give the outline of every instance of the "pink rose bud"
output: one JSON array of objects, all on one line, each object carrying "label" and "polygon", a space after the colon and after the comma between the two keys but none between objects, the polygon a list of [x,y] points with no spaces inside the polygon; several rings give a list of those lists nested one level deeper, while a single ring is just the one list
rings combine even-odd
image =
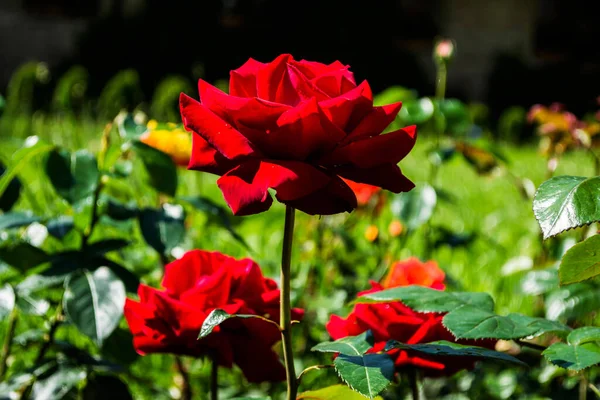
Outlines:
[{"label": "pink rose bud", "polygon": [[437,41],[434,47],[434,58],[442,62],[447,62],[451,60],[454,54],[455,48],[454,42],[449,39],[442,39]]}]

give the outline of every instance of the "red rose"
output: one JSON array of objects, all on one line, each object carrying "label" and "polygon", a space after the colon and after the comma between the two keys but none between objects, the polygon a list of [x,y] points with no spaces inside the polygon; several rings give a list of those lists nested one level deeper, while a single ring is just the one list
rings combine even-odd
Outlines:
[{"label": "red rose", "polygon": [[389,288],[401,286],[416,285],[428,287],[440,290],[445,290],[445,275],[444,271],[440,269],[435,261],[421,262],[417,257],[411,257],[405,260],[394,263],[388,272],[382,283],[384,288]]},{"label": "red rose", "polygon": [[[238,260],[220,253],[195,250],[187,253],[180,259],[167,265],[162,283],[165,290],[158,290],[141,284],[139,288],[139,302],[127,299],[124,313],[134,338],[134,348],[142,355],[149,353],[170,353],[197,357],[206,356],[213,358],[219,365],[231,368],[233,363],[239,366],[249,382],[280,381],[285,379],[285,370],[272,346],[281,339],[279,329],[269,322],[254,318],[244,319],[232,318],[219,325],[208,337],[197,340],[202,324],[212,310],[219,308],[230,314],[251,314],[264,316],[274,321],[279,322],[279,291],[275,282],[264,277],[258,265],[250,259]],[[293,309],[292,318],[298,320],[302,318],[303,310]]]},{"label": "red rose", "polygon": [[357,198],[357,202],[358,206],[363,206],[367,205],[373,196],[381,190],[381,188],[376,186],[361,183],[357,183],[347,179],[343,179],[346,184],[351,188]]},{"label": "red rose", "polygon": [[[382,351],[389,340],[396,340],[400,342],[410,344],[425,343],[442,340],[467,344],[484,345],[494,345],[489,341],[457,341],[451,333],[443,326],[442,321],[444,314],[428,313],[419,313],[414,311],[400,302],[391,302],[378,304],[357,304],[346,319],[333,315],[326,327],[332,338],[336,340],[345,337],[358,335],[368,330],[372,331],[375,341],[375,346],[368,352],[377,352]],[[384,286],[376,282],[371,282],[372,289],[361,292],[358,296],[383,290],[392,287],[414,284],[444,290],[443,273],[434,262],[422,263],[416,259],[411,259],[394,264],[385,281],[390,286]],[[416,356],[396,349],[388,352],[394,359],[397,368],[408,366],[414,366],[424,369],[426,375],[450,375],[462,369],[474,367],[472,359],[452,357],[433,357],[420,355]],[[415,276],[419,278],[412,282],[406,282],[407,277]],[[423,279],[427,274],[429,270],[430,278]],[[395,280],[389,277],[400,277],[404,278]],[[441,271],[443,280],[438,280]],[[395,273],[396,269],[402,272]]]},{"label": "red rose", "polygon": [[240,68],[231,72],[229,95],[201,80],[199,84],[201,104],[182,93],[180,103],[183,122],[187,129],[195,132],[189,168],[221,175],[217,183],[234,215],[255,214],[266,210],[273,204],[268,188],[276,189],[278,201],[310,214],[332,214],[353,210],[357,205],[356,196],[341,177],[376,186],[398,193],[412,189],[414,185],[401,172],[397,165],[412,149],[416,138],[416,127],[412,126],[382,135],[383,130],[392,122],[400,109],[401,103],[374,108],[372,93],[366,80],[357,86],[353,75],[346,66],[337,61],[329,65],[301,60],[297,61],[285,53],[270,63],[262,63],[251,59]]}]

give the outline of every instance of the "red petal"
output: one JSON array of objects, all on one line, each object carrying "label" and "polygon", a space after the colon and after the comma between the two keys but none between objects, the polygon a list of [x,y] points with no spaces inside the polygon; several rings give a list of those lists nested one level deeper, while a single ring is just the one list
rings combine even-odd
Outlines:
[{"label": "red petal", "polygon": [[203,137],[211,146],[228,159],[233,160],[243,157],[257,154],[251,143],[239,132],[216,115],[202,104],[182,93],[180,97],[180,105],[183,122],[186,128],[193,131]]},{"label": "red petal", "polygon": [[245,97],[257,97],[257,87],[256,78],[259,71],[265,64],[250,58],[243,66],[230,72],[229,93],[234,96]]},{"label": "red petal", "polygon": [[379,107],[374,107],[368,115],[358,121],[356,126],[343,142],[346,143],[366,137],[380,135],[394,120],[401,108],[402,102],[396,103]]},{"label": "red petal", "polygon": [[376,186],[395,193],[406,192],[412,190],[415,185],[407,178],[402,174],[401,170],[396,164],[388,163],[376,167],[368,168],[358,168],[351,166],[338,167],[334,170],[338,175],[356,182]]},{"label": "red petal", "polygon": [[416,139],[416,126],[412,126],[386,134],[374,137],[364,138],[336,148],[332,153],[322,159],[321,163],[327,165],[345,165],[349,164],[354,165],[360,168],[369,168],[391,163],[396,164],[406,156],[414,146]]},{"label": "red petal", "polygon": [[203,138],[199,134],[195,133],[192,136],[192,150],[188,167],[188,169],[206,172],[218,175],[222,175],[235,166],[236,163],[226,158],[216,150]]},{"label": "red petal", "polygon": [[166,265],[162,285],[171,296],[180,296],[188,290],[194,288],[199,281],[204,278],[213,274],[225,264],[234,259],[217,252],[212,252],[200,250],[194,250],[186,252],[183,257]]},{"label": "red petal", "polygon": [[363,81],[359,86],[339,96],[319,103],[319,105],[331,121],[342,130],[346,131],[350,121],[356,119],[361,120],[372,108],[372,92],[367,82]]},{"label": "red petal", "polygon": [[319,101],[325,100],[330,98],[330,96],[324,92],[315,85],[295,66],[291,64],[287,65],[289,79],[296,92],[299,97],[300,101],[305,101],[310,99],[315,98]]},{"label": "red petal", "polygon": [[344,212],[350,212],[357,207],[357,199],[352,190],[340,178],[335,177],[325,186],[304,197],[291,201],[286,201],[285,203],[299,210],[311,215],[329,215]]},{"label": "red petal", "polygon": [[320,189],[330,181],[330,177],[308,164],[294,161],[265,161],[251,160],[240,165],[220,178],[217,183],[234,215],[247,215],[264,211],[270,207],[272,200],[268,192],[269,187],[277,190],[277,198],[281,201],[294,200]]},{"label": "red petal", "polygon": [[288,61],[293,60],[292,56],[288,54],[282,54],[259,70],[257,74],[257,97],[262,99],[284,104],[292,105],[296,105],[299,100],[298,96],[290,81],[287,70],[287,65]]},{"label": "red petal", "polygon": [[234,360],[235,364],[239,366],[248,382],[252,383],[269,382],[279,382],[285,380],[286,375],[285,369],[276,353],[272,349],[270,344],[262,341],[258,338],[254,337],[250,337],[236,336],[236,340],[232,341]]}]

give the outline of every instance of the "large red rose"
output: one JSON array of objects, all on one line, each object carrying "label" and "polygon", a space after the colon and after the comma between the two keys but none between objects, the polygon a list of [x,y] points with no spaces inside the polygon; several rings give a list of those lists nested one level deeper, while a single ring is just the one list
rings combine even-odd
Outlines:
[{"label": "large red rose", "polygon": [[400,103],[374,108],[371,89],[366,81],[356,85],[353,75],[346,66],[337,61],[328,65],[303,60],[297,61],[285,53],[269,63],[262,63],[251,59],[240,68],[231,72],[229,95],[201,80],[199,86],[201,103],[182,93],[180,100],[182,119],[187,129],[195,132],[189,168],[221,175],[217,183],[234,215],[254,214],[267,210],[273,202],[268,190],[273,188],[279,201],[310,214],[332,214],[353,210],[357,205],[356,195],[340,177],[376,186],[398,193],[412,189],[414,184],[404,176],[397,165],[412,149],[416,138],[416,127],[412,126],[385,134],[381,134],[394,119],[401,107]]},{"label": "large red rose", "polygon": [[[240,367],[248,381],[256,382],[285,380],[285,370],[278,357],[272,348],[281,338],[279,329],[271,323],[255,318],[244,319],[232,318],[219,325],[208,337],[197,340],[202,324],[212,310],[219,308],[230,314],[252,314],[267,317],[275,322],[279,322],[279,291],[275,282],[264,277],[258,265],[250,259],[238,260],[220,253],[195,250],[187,253],[180,259],[167,265],[162,283],[165,290],[159,290],[143,285],[138,288],[139,302],[127,298],[124,313],[134,338],[134,348],[142,355],[149,353],[169,353],[199,357],[206,356],[215,360],[219,365],[231,368],[234,363]],[[293,309],[292,318],[298,321],[304,315],[301,309]]]},{"label": "large red rose", "polygon": [[[346,319],[333,315],[327,325],[327,329],[332,338],[336,340],[345,337],[358,335],[368,330],[372,331],[376,343],[370,352],[382,351],[389,340],[394,340],[409,344],[425,343],[442,340],[458,342],[442,323],[443,314],[429,313],[419,313],[414,311],[400,302],[391,302],[379,304],[357,304]],[[371,282],[371,289],[361,292],[359,296],[398,286],[406,286],[414,284],[444,290],[443,273],[433,261],[422,263],[414,258],[394,264],[385,280],[383,285],[376,282]],[[423,369],[426,375],[450,375],[462,369],[473,367],[473,362],[470,358],[417,356],[397,349],[387,352],[394,358],[396,367],[400,369],[407,366],[415,366]],[[458,341],[459,343],[493,347],[493,343],[489,341],[480,341],[476,343],[471,341]]]}]

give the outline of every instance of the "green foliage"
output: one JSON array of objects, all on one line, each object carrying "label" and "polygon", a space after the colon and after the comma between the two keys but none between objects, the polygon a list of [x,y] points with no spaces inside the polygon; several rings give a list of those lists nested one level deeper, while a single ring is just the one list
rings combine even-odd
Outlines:
[{"label": "green foliage", "polygon": [[390,205],[392,213],[398,218],[403,221],[409,230],[414,230],[418,228],[429,221],[435,208],[437,200],[436,190],[428,184],[422,184],[408,192],[395,195]]},{"label": "green foliage", "polygon": [[[22,186],[20,181],[17,177],[13,177],[9,182],[4,193],[0,197],[0,210],[4,212],[8,212],[15,204],[18,200],[21,192]],[[0,180],[6,171],[6,167],[0,161]]]},{"label": "green foliage", "polygon": [[53,150],[49,155],[46,162],[46,172],[57,193],[71,204],[75,204],[93,194],[98,187],[100,174],[95,157],[83,149],[72,154],[65,150]]},{"label": "green foliage", "polygon": [[595,235],[582,242],[577,244],[568,250],[562,259],[559,270],[559,278],[561,284],[569,284],[578,282],[595,277],[600,274],[600,235]]},{"label": "green foliage", "polygon": [[152,98],[151,111],[152,118],[161,121],[176,122],[180,120],[179,103],[179,97],[181,93],[192,93],[192,86],[187,78],[180,76],[169,76],[164,79],[157,85]]},{"label": "green foliage", "polygon": [[21,65],[13,74],[8,84],[7,93],[5,115],[15,116],[21,114],[29,114],[33,113],[35,89],[37,85],[45,83],[49,80],[49,72],[46,64],[32,61]]},{"label": "green foliage", "polygon": [[[322,389],[303,392],[298,395],[298,400],[361,400],[365,398],[363,396],[351,390],[348,386],[344,385],[334,385]],[[378,400],[383,399],[379,396],[374,399]]]},{"label": "green foliage", "polygon": [[61,112],[71,112],[80,111],[85,100],[86,91],[88,87],[89,75],[87,71],[84,67],[76,65],[70,68],[58,81],[54,91],[52,102],[53,110]]},{"label": "green foliage", "polygon": [[367,331],[359,335],[342,338],[333,342],[326,342],[318,344],[311,349],[313,351],[338,353],[346,355],[361,355],[367,352],[374,345],[374,339],[370,331]]},{"label": "green foliage", "polygon": [[523,107],[517,106],[512,106],[503,111],[498,121],[497,132],[498,138],[508,141],[517,141],[523,138],[526,124],[526,111]]},{"label": "green foliage", "polygon": [[172,159],[168,155],[141,142],[135,141],[133,144],[133,149],[143,162],[148,174],[150,184],[157,190],[170,196],[174,196],[177,189],[178,179],[176,167]]},{"label": "green foliage", "polygon": [[558,366],[572,370],[579,371],[600,363],[600,347],[597,342],[600,342],[600,328],[590,327],[584,327],[571,332],[567,338],[567,343],[555,343],[550,346],[542,353],[549,361]]},{"label": "green foliage", "polygon": [[589,178],[574,176],[558,176],[543,183],[536,193],[533,205],[534,213],[541,227],[545,239],[570,229],[581,227],[600,220],[600,184],[600,177]]},{"label": "green foliage", "polygon": [[[212,333],[215,328],[227,320],[231,318],[240,318],[244,319],[251,318],[256,318],[261,319],[266,321],[267,319],[256,315],[248,314],[229,314],[221,309],[216,309],[211,311],[204,321],[199,332],[198,339],[201,339],[206,337]],[[277,324],[273,321],[268,321],[274,324]]]},{"label": "green foliage", "polygon": [[98,109],[100,117],[105,120],[111,119],[123,109],[131,111],[138,105],[142,98],[142,93],[140,88],[139,75],[137,71],[129,69],[118,72],[105,86],[98,100]]},{"label": "green foliage", "polygon": [[168,255],[181,241],[185,233],[185,228],[184,224],[185,214],[183,209],[180,205],[164,204],[161,209],[151,209],[149,208],[141,210],[139,217],[139,223],[142,234],[147,243],[161,255]]}]

